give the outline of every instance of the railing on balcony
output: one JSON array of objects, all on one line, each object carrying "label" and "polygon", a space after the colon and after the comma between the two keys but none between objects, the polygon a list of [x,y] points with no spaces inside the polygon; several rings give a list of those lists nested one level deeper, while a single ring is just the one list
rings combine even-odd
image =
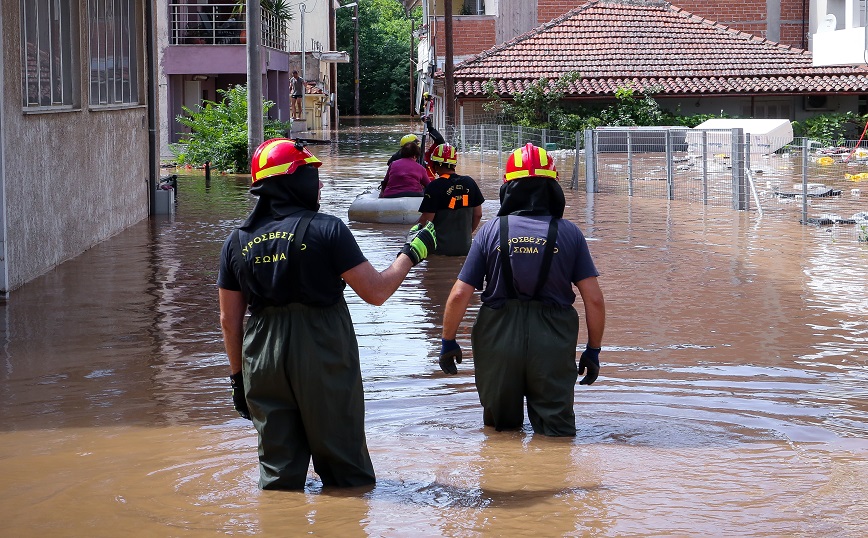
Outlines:
[{"label": "railing on balcony", "polygon": [[[170,43],[174,45],[237,45],[246,44],[246,14],[237,3],[209,4],[190,4],[182,2],[169,3],[170,23]],[[286,35],[287,29],[286,21],[279,18],[272,12],[263,8],[261,12],[262,24],[262,45],[284,51],[288,50]]]}]

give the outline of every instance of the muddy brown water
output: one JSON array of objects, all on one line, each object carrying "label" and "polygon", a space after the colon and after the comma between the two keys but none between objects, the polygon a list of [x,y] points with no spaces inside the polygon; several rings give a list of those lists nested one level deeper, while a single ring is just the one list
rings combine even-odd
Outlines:
[{"label": "muddy brown water", "polygon": [[[0,309],[0,410],[0,518],[4,536],[211,536],[217,533],[238,535],[405,536],[865,536],[868,525],[868,244],[787,218],[770,218],[692,204],[568,191],[567,216],[586,232],[600,272],[608,313],[600,380],[591,387],[577,387],[575,400],[579,429],[576,439],[551,439],[523,432],[499,433],[483,428],[470,359],[459,366],[459,376],[444,377],[436,363],[442,307],[462,259],[435,257],[412,271],[402,288],[380,308],[367,305],[349,290],[347,297],[358,334],[366,395],[367,435],[379,482],[367,494],[322,489],[312,470],[304,492],[259,492],[255,431],[232,411],[214,285],[221,242],[252,206],[245,177],[215,175],[207,188],[202,173],[181,171],[177,215],[140,223],[21,288]],[[388,155],[411,124],[385,120],[345,128],[337,145],[313,148],[323,160],[323,211],[345,218],[354,195],[380,181]],[[406,230],[401,226],[349,223],[364,252],[380,270],[394,259]],[[477,178],[486,194],[485,219],[496,213],[500,175],[495,160],[462,155],[460,170]],[[458,338],[467,351],[475,299]]]}]

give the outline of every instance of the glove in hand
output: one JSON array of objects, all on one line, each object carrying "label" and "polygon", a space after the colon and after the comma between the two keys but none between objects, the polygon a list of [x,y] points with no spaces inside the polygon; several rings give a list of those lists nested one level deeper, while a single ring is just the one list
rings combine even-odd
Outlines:
[{"label": "glove in hand", "polygon": [[400,252],[407,255],[412,261],[414,266],[426,259],[428,255],[436,249],[436,235],[433,223],[429,222],[424,226],[420,228],[418,224],[411,229],[406,242]]},{"label": "glove in hand", "polygon": [[457,374],[457,370],[456,363],[461,364],[462,360],[462,352],[458,343],[453,339],[449,340],[445,339],[441,339],[441,348],[439,362],[441,369],[444,373],[452,375]]},{"label": "glove in hand", "polygon": [[601,350],[600,348],[595,348],[587,347],[580,357],[578,374],[582,375],[585,374],[585,370],[587,367],[587,374],[579,382],[580,385],[591,385],[598,377],[600,368],[599,357]]},{"label": "glove in hand", "polygon": [[243,374],[240,370],[239,372],[230,376],[230,382],[232,390],[232,397],[235,409],[239,414],[243,418],[250,420],[249,410],[245,395],[245,391]]}]

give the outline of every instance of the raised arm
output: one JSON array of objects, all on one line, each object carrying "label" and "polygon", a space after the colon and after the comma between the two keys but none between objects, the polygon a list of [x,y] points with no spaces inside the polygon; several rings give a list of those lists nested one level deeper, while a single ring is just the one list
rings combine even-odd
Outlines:
[{"label": "raised arm", "polygon": [[427,258],[428,254],[436,250],[436,238],[433,224],[429,223],[424,226],[415,226],[394,262],[386,269],[382,271],[377,271],[370,262],[366,261],[359,264],[340,275],[344,280],[364,301],[377,306],[382,305],[397,289],[408,273],[411,268]]}]

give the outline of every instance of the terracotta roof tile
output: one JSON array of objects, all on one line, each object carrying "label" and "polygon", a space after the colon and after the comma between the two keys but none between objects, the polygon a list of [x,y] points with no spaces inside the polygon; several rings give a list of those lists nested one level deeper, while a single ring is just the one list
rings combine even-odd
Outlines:
[{"label": "terracotta roof tile", "polygon": [[813,67],[810,52],[769,41],[694,15],[661,0],[594,0],[574,9],[548,23],[482,53],[457,65],[454,70],[455,97],[483,97],[482,83],[494,79],[499,93],[505,95],[525,89],[529,83],[544,77],[553,79],[576,70],[582,76],[565,95],[575,97],[608,96],[629,83],[637,90],[652,89],[657,95],[753,93],[757,94],[839,92],[868,93],[868,67]]}]

